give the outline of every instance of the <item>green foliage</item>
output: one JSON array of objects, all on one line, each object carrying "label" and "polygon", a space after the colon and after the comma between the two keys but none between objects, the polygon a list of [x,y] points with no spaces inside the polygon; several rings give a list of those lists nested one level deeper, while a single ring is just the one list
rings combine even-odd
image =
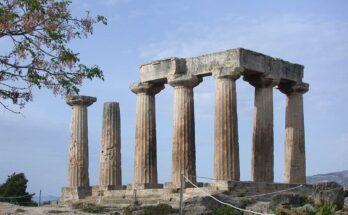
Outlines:
[{"label": "green foliage", "polygon": [[213,211],[213,215],[235,215],[237,214],[235,209],[232,208],[227,206],[223,206],[219,208],[218,208]]},{"label": "green foliage", "polygon": [[51,214],[55,214],[68,213],[68,211],[54,210],[49,210],[48,213]]},{"label": "green foliage", "polygon": [[123,214],[126,215],[131,215],[136,211],[142,211],[138,214],[151,215],[155,215],[153,214],[159,215],[163,215],[179,213],[177,209],[173,209],[170,205],[164,204],[159,204],[155,206],[145,206],[141,207],[137,206],[131,206],[131,205],[123,209]]},{"label": "green foliage", "polygon": [[26,192],[27,184],[28,181],[25,176],[24,173],[13,173],[12,175],[8,176],[8,177],[5,183],[0,186],[0,201],[5,202],[27,206],[32,206],[36,205],[36,203],[32,201],[32,196],[35,194],[30,194]]},{"label": "green foliage", "polygon": [[106,212],[106,209],[98,205],[90,203],[77,203],[73,205],[73,208],[76,209],[80,210],[87,213],[101,213]]},{"label": "green foliage", "polygon": [[322,204],[316,208],[316,215],[333,215],[335,213],[336,209],[336,205],[329,203],[324,203]]},{"label": "green foliage", "polygon": [[154,214],[159,215],[165,215],[175,213],[179,211],[175,209],[173,209],[170,205],[164,204],[159,204],[156,206],[148,206],[144,208],[144,215],[150,215]]},{"label": "green foliage", "polygon": [[330,203],[324,203],[320,205],[314,208],[315,209],[311,211],[299,210],[299,208],[286,209],[282,208],[278,208],[274,211],[276,212],[270,211],[275,214],[278,215],[334,215],[337,209],[335,205]]},{"label": "green foliage", "polygon": [[180,193],[180,189],[171,189],[170,193],[174,194],[179,193]]},{"label": "green foliage", "polygon": [[33,87],[50,89],[55,95],[65,95],[78,94],[83,80],[87,78],[90,79],[98,78],[103,80],[103,71],[97,66],[87,66],[80,63],[79,54],[68,48],[69,42],[75,38],[79,39],[86,38],[93,33],[93,26],[97,23],[107,24],[107,19],[103,16],[91,17],[89,11],[84,18],[74,17],[68,8],[72,1],[65,0],[9,0],[0,2],[0,40],[4,40],[8,44],[13,44],[9,50],[0,50],[0,105],[6,109],[14,112],[9,106],[9,102],[22,108],[27,102],[31,101],[33,97],[32,92]]},{"label": "green foliage", "polygon": [[127,207],[123,209],[123,214],[126,215],[132,215],[132,206],[130,205],[128,206]]},{"label": "green foliage", "polygon": [[23,209],[19,208],[15,210],[15,213],[24,213],[26,211]]},{"label": "green foliage", "polygon": [[313,205],[314,204],[313,200],[309,197],[305,195],[301,195],[300,198],[300,205],[303,206],[307,204],[309,204]]}]

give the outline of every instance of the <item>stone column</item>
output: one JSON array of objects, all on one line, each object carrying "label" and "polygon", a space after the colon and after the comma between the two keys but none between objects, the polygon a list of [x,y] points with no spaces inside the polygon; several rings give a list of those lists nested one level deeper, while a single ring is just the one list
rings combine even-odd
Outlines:
[{"label": "stone column", "polygon": [[119,103],[115,102],[105,102],[104,105],[103,112],[102,133],[102,137],[100,159],[100,172],[99,185],[100,189],[104,189],[109,190],[120,188],[122,184],[121,165],[121,141],[120,114]]},{"label": "stone column", "polygon": [[255,87],[254,115],[253,132],[252,160],[252,165],[251,169],[252,173],[252,181],[273,182],[274,178],[274,150],[273,127],[273,87],[278,84],[278,80],[272,79],[273,78],[257,77],[252,78],[244,77],[248,82]]},{"label": "stone column", "polygon": [[286,121],[285,125],[286,129],[285,136],[285,154],[284,177],[284,183],[306,183],[306,170],[305,147],[305,134],[304,125],[303,102],[303,94],[307,92],[309,87],[308,83],[301,83],[299,84],[280,84],[279,87],[280,91],[286,94],[287,97],[286,102]]},{"label": "stone column", "polygon": [[201,81],[201,79],[193,75],[170,75],[168,78],[168,82],[174,89],[174,106],[173,137],[172,160],[172,185],[175,187],[180,187],[180,176],[182,174],[189,178],[193,183],[196,183],[196,173],[195,140],[194,106],[193,87],[197,86]]},{"label": "stone column", "polygon": [[69,153],[69,158],[68,187],[89,187],[88,158],[88,126],[87,111],[87,107],[94,103],[97,99],[95,97],[83,96],[70,96],[65,99],[68,105],[72,106],[71,134],[70,146]]},{"label": "stone column", "polygon": [[227,68],[229,69],[214,71],[213,76],[215,79],[215,109],[214,142],[214,179],[230,181],[235,180],[239,181],[240,177],[239,155],[238,132],[237,107],[236,98],[236,86],[235,82],[241,75],[242,68]]},{"label": "stone column", "polygon": [[158,188],[157,173],[157,160],[156,137],[156,122],[155,99],[155,95],[165,88],[163,84],[138,83],[129,86],[133,93],[137,94],[136,122],[135,144],[134,167],[134,184],[139,188]]}]

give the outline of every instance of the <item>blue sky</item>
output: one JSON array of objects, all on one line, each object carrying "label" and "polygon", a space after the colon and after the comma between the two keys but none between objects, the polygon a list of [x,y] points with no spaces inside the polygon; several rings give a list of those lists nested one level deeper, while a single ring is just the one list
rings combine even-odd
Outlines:
[{"label": "blue sky", "polygon": [[[70,46],[78,51],[83,62],[90,65],[98,64],[103,70],[105,75],[105,81],[86,81],[81,90],[82,95],[96,96],[99,100],[89,108],[90,181],[92,185],[98,184],[99,170],[99,156],[101,137],[102,111],[103,102],[114,101],[120,102],[122,138],[122,164],[124,185],[132,182],[133,171],[136,96],[128,89],[130,84],[139,80],[139,65],[154,60],[173,56],[188,57],[233,48],[242,47],[305,65],[304,81],[310,84],[310,91],[304,95],[307,163],[307,175],[344,170],[348,169],[348,92],[348,76],[346,64],[348,57],[348,1],[341,0],[325,1],[284,1],[268,0],[258,1],[246,0],[242,1],[184,0],[171,1],[155,0],[142,1],[138,0],[75,0],[71,8],[74,14],[81,15],[88,9],[93,14],[104,14],[109,20],[108,26],[97,25],[93,35],[86,40],[73,41]],[[62,97],[56,97],[44,90],[40,91],[36,90],[33,102],[27,105],[23,112],[24,117],[0,109],[0,183],[12,172],[24,172],[29,180],[28,191],[38,193],[41,188],[43,195],[60,195],[60,188],[67,184],[69,129],[71,110]],[[206,77],[202,83],[195,88],[196,139],[197,175],[209,177],[213,176],[213,140],[214,82],[211,77]],[[173,90],[169,85],[156,98],[157,119],[158,169],[160,183],[170,181]],[[254,88],[239,78],[237,85],[239,136],[242,180],[250,180],[251,146]],[[283,181],[285,117],[285,96],[274,89],[275,181]],[[0,47],[7,47],[6,41],[0,41]]]}]

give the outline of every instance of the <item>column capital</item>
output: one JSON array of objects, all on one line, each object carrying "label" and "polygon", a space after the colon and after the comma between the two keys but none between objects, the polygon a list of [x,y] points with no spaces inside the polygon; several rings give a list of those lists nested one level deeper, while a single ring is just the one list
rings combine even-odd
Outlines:
[{"label": "column capital", "polygon": [[280,91],[281,92],[288,95],[288,94],[297,93],[302,94],[306,93],[309,89],[309,84],[307,83],[301,82],[303,83],[280,83],[278,86],[278,88]]},{"label": "column capital", "polygon": [[222,68],[217,68],[212,71],[212,75],[214,79],[219,79],[226,78],[236,80],[240,78],[241,74],[244,70],[244,68],[242,67],[220,67]]},{"label": "column capital", "polygon": [[158,93],[165,88],[163,83],[157,83],[141,82],[137,82],[139,83],[134,83],[131,85],[130,86],[131,91],[136,94],[140,93],[144,93],[152,95],[154,95]]},{"label": "column capital", "polygon": [[66,99],[66,103],[71,106],[83,106],[87,107],[91,105],[98,100],[97,99],[96,97],[86,96],[82,96],[76,95],[74,96],[67,96]]},{"label": "column capital", "polygon": [[202,78],[199,77],[194,75],[188,74],[172,74],[168,76],[167,77],[168,84],[172,86],[172,87],[176,87],[181,86],[188,87],[192,88],[196,86],[200,83],[202,82]]},{"label": "column capital", "polygon": [[279,84],[279,79],[273,77],[263,76],[253,76],[247,77],[249,76],[244,76],[243,80],[244,80],[250,83],[252,86],[260,88],[268,88],[273,87]]}]

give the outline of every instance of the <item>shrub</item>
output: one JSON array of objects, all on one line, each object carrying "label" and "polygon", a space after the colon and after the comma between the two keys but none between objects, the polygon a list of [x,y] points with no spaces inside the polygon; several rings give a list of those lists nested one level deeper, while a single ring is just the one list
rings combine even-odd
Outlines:
[{"label": "shrub", "polygon": [[87,213],[101,213],[106,212],[105,208],[102,207],[98,205],[90,203],[75,203],[77,204],[73,204],[73,208],[76,209],[80,210]]},{"label": "shrub", "polygon": [[316,214],[319,215],[333,215],[335,213],[336,209],[336,205],[329,203],[324,203],[322,204],[316,208]]},{"label": "shrub", "polygon": [[25,212],[25,210],[20,208],[19,208],[17,209],[16,209],[15,213],[21,213]]},{"label": "shrub", "polygon": [[213,211],[213,215],[235,215],[237,214],[235,209],[232,208],[227,206],[223,206],[223,207],[218,208]]},{"label": "shrub", "polygon": [[173,213],[178,212],[178,210],[174,209],[169,205],[165,204],[159,204],[156,206],[149,206],[144,208],[144,214],[146,215],[150,215],[154,214],[159,215],[164,215]]},{"label": "shrub", "polygon": [[67,211],[55,210],[49,210],[48,213],[54,214],[67,213]]}]

